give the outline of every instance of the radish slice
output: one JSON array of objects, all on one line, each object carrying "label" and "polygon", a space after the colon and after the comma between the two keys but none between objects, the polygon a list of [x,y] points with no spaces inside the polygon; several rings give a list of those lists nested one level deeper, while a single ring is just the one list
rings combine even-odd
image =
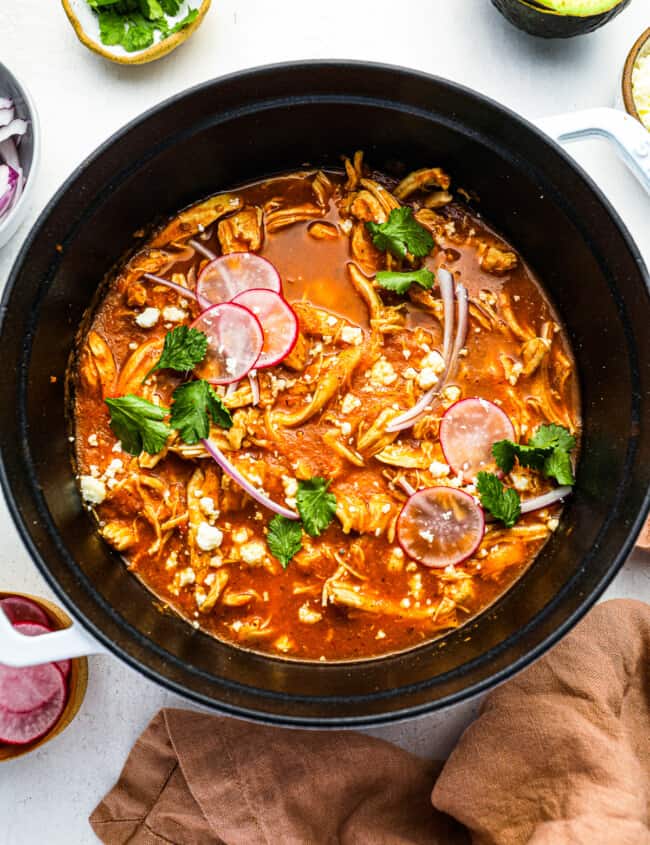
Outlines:
[{"label": "radish slice", "polygon": [[240,380],[252,369],[260,355],[264,342],[264,333],[258,320],[251,311],[241,305],[232,303],[222,303],[204,310],[191,326],[205,333],[208,339],[208,350],[205,358],[195,371],[196,375],[214,384],[227,384]]},{"label": "radish slice", "polygon": [[281,293],[281,280],[276,268],[268,261],[253,253],[230,253],[210,261],[201,271],[197,280],[196,293],[199,298],[213,304],[217,304],[230,301],[243,291],[253,289],[266,289]]},{"label": "radish slice", "polygon": [[297,341],[299,330],[299,325],[297,317],[290,305],[277,292],[267,289],[253,289],[241,292],[233,299],[233,303],[240,304],[252,312],[257,318],[262,326],[264,334],[264,344],[259,358],[256,364],[256,369],[272,366],[280,362],[291,352]]},{"label": "radish slice", "polygon": [[514,428],[508,416],[495,404],[482,398],[470,398],[458,401],[448,409],[441,420],[439,433],[440,443],[447,463],[458,473],[473,479],[479,471],[492,471],[496,465],[491,451],[494,443],[502,439],[514,440],[515,436]]},{"label": "radish slice", "polygon": [[65,707],[67,696],[66,684],[62,675],[54,663],[24,668],[14,668],[0,665],[0,742],[18,745],[30,743],[38,739],[52,729],[61,717]]},{"label": "radish slice", "polygon": [[442,568],[460,563],[473,555],[478,548],[484,535],[485,520],[483,510],[469,494],[452,487],[441,486],[421,490],[413,494],[404,505],[397,522],[398,541],[406,554],[428,567]]},{"label": "radish slice", "polygon": [[[25,636],[39,636],[51,632],[52,629],[47,625],[30,622],[14,623],[14,628],[20,633]],[[68,658],[63,660],[57,661],[53,664],[58,667],[64,678],[67,678],[71,669],[71,662]]]},{"label": "radish slice", "polygon": [[51,623],[44,610],[36,603],[28,599],[17,596],[11,596],[0,600],[0,610],[3,610],[10,622],[14,625],[25,622],[32,622],[43,626],[49,629]]}]

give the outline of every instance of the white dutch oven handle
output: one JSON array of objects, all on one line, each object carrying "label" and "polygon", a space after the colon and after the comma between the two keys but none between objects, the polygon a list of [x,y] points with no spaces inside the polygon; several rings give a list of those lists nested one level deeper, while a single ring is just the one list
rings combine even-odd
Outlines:
[{"label": "white dutch oven handle", "polygon": [[544,132],[561,144],[591,137],[601,137],[613,143],[619,155],[628,167],[650,194],[650,132],[628,114],[612,108],[595,108],[538,119],[536,123]]},{"label": "white dutch oven handle", "polygon": [[[610,108],[597,108],[539,119],[536,125],[557,142],[563,143],[595,136],[604,138],[613,143],[623,160],[650,194],[650,133],[637,121],[623,112]],[[105,648],[93,638],[76,622],[66,629],[37,637],[27,637],[14,630],[4,614],[0,611],[0,663],[18,667],[106,652]]]},{"label": "white dutch oven handle", "polygon": [[106,649],[81,627],[79,623],[73,621],[70,627],[37,637],[28,637],[21,634],[12,627],[4,612],[0,611],[0,663],[15,667],[21,667],[101,653],[106,653]]}]

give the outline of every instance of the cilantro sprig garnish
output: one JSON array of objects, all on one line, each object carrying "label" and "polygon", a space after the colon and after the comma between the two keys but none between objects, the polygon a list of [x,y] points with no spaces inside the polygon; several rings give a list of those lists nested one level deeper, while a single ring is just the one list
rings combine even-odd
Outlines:
[{"label": "cilantro sprig garnish", "polygon": [[176,429],[185,443],[192,445],[209,436],[210,428],[210,420],[222,428],[227,429],[231,428],[233,424],[232,416],[210,384],[204,380],[196,380],[185,383],[174,390],[170,422],[171,426]]},{"label": "cilantro sprig garnish", "polygon": [[522,465],[542,472],[546,477],[555,478],[560,485],[573,485],[575,481],[570,454],[576,443],[575,438],[565,427],[554,424],[539,425],[528,444],[518,444],[508,440],[501,440],[493,444],[492,453],[499,468],[506,474],[512,471],[516,459]]},{"label": "cilantro sprig garnish", "polygon": [[303,530],[312,537],[317,537],[325,531],[334,518],[336,509],[336,497],[328,489],[331,482],[321,477],[312,477],[311,479],[299,481],[296,502],[301,521],[292,520],[277,514],[270,522],[267,535],[267,542],[269,549],[285,569],[293,557],[302,547],[302,534]]},{"label": "cilantro sprig garnish", "polygon": [[163,39],[183,29],[193,22],[198,17],[198,9],[190,9],[184,17],[173,25],[166,16],[176,16],[180,10],[183,0],[87,0],[88,4],[98,15],[101,43],[107,46],[121,45],[127,52],[135,52],[146,49],[154,43],[157,31]]},{"label": "cilantro sprig garnish", "polygon": [[201,362],[207,353],[208,341],[206,334],[198,330],[185,325],[181,325],[166,333],[163,349],[157,362],[146,375],[144,381],[154,372],[163,369],[171,369],[181,372],[188,372]]},{"label": "cilantro sprig garnish", "polygon": [[426,290],[432,289],[435,279],[434,273],[425,268],[421,268],[423,269],[401,272],[381,271],[376,274],[375,278],[377,282],[382,288],[401,294],[406,293],[410,286],[414,283],[419,285]]},{"label": "cilantro sprig garnish", "polygon": [[155,454],[162,450],[171,432],[169,425],[163,421],[169,412],[166,408],[156,405],[141,397],[132,394],[128,394],[124,396],[105,400],[110,410],[110,426],[113,432],[120,441],[123,449],[133,455],[138,455],[143,451],[151,454]]},{"label": "cilantro sprig garnish", "polygon": [[521,514],[521,501],[519,495],[514,489],[505,487],[495,474],[482,471],[477,474],[476,481],[476,486],[480,499],[482,507],[490,512],[494,518],[503,522],[506,528],[511,528],[515,525]]},{"label": "cilantro sprig garnish", "polygon": [[387,221],[380,224],[367,221],[366,226],[372,237],[374,245],[382,251],[392,253],[395,257],[403,258],[410,254],[415,257],[426,257],[434,247],[434,240],[430,232],[416,220],[410,207],[403,206],[391,211]]},{"label": "cilantro sprig garnish", "polygon": [[302,524],[298,521],[289,519],[281,515],[277,515],[270,521],[267,536],[267,543],[270,551],[280,562],[285,570],[290,561],[302,548]]}]

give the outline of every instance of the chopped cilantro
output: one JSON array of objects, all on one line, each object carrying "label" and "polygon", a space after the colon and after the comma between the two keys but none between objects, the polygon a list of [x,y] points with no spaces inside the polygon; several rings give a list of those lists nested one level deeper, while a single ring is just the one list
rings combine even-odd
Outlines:
[{"label": "chopped cilantro", "polygon": [[270,551],[280,562],[285,569],[292,558],[302,547],[302,524],[298,521],[289,519],[277,514],[270,522],[267,537],[267,543]]},{"label": "chopped cilantro", "polygon": [[308,480],[299,481],[296,499],[297,507],[303,522],[305,530],[309,535],[315,537],[320,535],[329,525],[334,517],[336,509],[336,497],[327,490],[331,482],[319,477],[314,477]]},{"label": "chopped cilantro", "polygon": [[515,457],[521,465],[543,472],[545,476],[556,479],[560,485],[571,485],[575,483],[569,452],[575,447],[575,437],[564,427],[554,424],[539,426],[528,444],[517,444],[508,440],[501,440],[493,444],[492,453],[499,468],[505,473],[509,473],[513,469]]},{"label": "chopped cilantro", "polygon": [[155,405],[147,400],[132,394],[105,400],[110,410],[110,427],[120,441],[124,450],[133,455],[139,455],[142,451],[152,454],[158,453],[164,446],[171,431],[170,427],[163,421],[168,412],[166,408]]},{"label": "chopped cilantro", "polygon": [[404,206],[392,210],[387,221],[381,224],[367,221],[366,226],[372,237],[374,245],[382,251],[391,253],[399,258],[404,258],[409,253],[416,257],[423,257],[428,255],[434,247],[434,241],[431,233],[416,220],[410,207]]},{"label": "chopped cilantro", "polygon": [[170,422],[173,427],[177,429],[184,442],[191,445],[209,436],[210,426],[210,418],[216,425],[228,429],[234,424],[230,413],[212,387],[206,380],[196,380],[181,385],[174,391]]},{"label": "chopped cilantro", "polygon": [[514,489],[505,487],[495,474],[484,472],[478,472],[476,480],[476,487],[480,497],[481,505],[508,528],[512,528],[519,518],[521,513],[521,504],[519,495]]},{"label": "chopped cilantro", "polygon": [[404,294],[410,288],[411,284],[415,283],[427,290],[432,288],[435,278],[434,274],[429,270],[424,268],[419,270],[400,272],[381,271],[376,274],[375,279],[380,286],[388,290],[393,291],[399,294]]},{"label": "chopped cilantro", "polygon": [[167,16],[176,16],[180,11],[183,0],[87,0],[88,5],[98,14],[101,43],[107,46],[121,45],[127,52],[136,52],[152,46],[157,32],[163,39],[185,28],[198,17],[198,9],[189,9],[184,17],[172,25]]},{"label": "chopped cilantro", "polygon": [[188,372],[204,359],[208,345],[207,337],[202,331],[182,325],[168,332],[165,337],[163,350],[159,359],[146,376],[144,381],[155,371],[167,368],[182,372]]}]

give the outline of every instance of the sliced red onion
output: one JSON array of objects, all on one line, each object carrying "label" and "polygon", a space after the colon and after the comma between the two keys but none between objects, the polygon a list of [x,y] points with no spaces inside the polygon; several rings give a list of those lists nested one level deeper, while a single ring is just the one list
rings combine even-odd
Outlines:
[{"label": "sliced red onion", "polygon": [[150,281],[166,286],[183,296],[196,300],[202,309],[209,307],[209,303],[199,297],[190,289],[166,279],[156,275],[148,273],[143,273],[143,277]]},{"label": "sliced red onion", "polygon": [[229,397],[237,391],[240,385],[241,381],[232,382],[226,386],[225,397]]},{"label": "sliced red onion", "polygon": [[18,172],[21,172],[21,167],[20,162],[14,141],[10,138],[0,143],[0,159],[4,160],[4,162]]},{"label": "sliced red onion", "polygon": [[14,119],[15,113],[13,106],[8,106],[4,107],[0,105],[0,127],[3,127],[11,123]]},{"label": "sliced red onion", "polygon": [[8,165],[0,165],[0,219],[11,206],[17,190],[20,179],[20,175],[13,168]]},{"label": "sliced red onion", "polygon": [[455,338],[451,354],[446,363],[445,369],[441,377],[436,384],[425,393],[412,408],[392,420],[386,428],[386,431],[392,433],[410,428],[423,413],[427,411],[432,400],[441,393],[447,381],[455,372],[459,353],[465,343],[468,324],[468,302],[467,289],[459,283],[456,290],[456,296],[458,304],[458,319]]},{"label": "sliced red onion", "polygon": [[438,269],[438,278],[443,304],[444,333],[443,346],[443,356],[445,363],[449,360],[454,326],[454,293],[453,278],[450,272],[443,268]]},{"label": "sliced red onion", "polygon": [[408,481],[404,477],[400,477],[396,482],[404,491],[408,496],[412,496],[416,491]]},{"label": "sliced red onion", "polygon": [[0,142],[4,141],[17,135],[21,136],[24,135],[27,130],[27,122],[17,118],[12,120],[7,124],[0,127]]},{"label": "sliced red onion", "polygon": [[570,486],[561,486],[547,493],[531,499],[526,500],[521,503],[521,513],[524,514],[544,508],[561,501],[572,492],[573,488]]},{"label": "sliced red onion", "polygon": [[4,98],[0,97],[0,109],[5,109],[12,108],[14,107],[14,103],[12,99],[8,98]]},{"label": "sliced red onion", "polygon": [[277,514],[292,520],[298,520],[300,517],[298,513],[288,509],[276,503],[263,493],[258,490],[247,480],[225,456],[217,446],[208,439],[204,439],[202,442],[211,456],[224,472],[244,490],[247,494],[261,505]]},{"label": "sliced red onion", "polygon": [[260,399],[260,392],[259,381],[258,376],[256,370],[251,370],[248,374],[248,378],[251,389],[252,395],[252,402],[253,406],[259,405]]},{"label": "sliced red onion", "polygon": [[210,260],[213,260],[217,257],[215,253],[195,239],[189,239],[187,242],[193,249],[201,254]]}]

